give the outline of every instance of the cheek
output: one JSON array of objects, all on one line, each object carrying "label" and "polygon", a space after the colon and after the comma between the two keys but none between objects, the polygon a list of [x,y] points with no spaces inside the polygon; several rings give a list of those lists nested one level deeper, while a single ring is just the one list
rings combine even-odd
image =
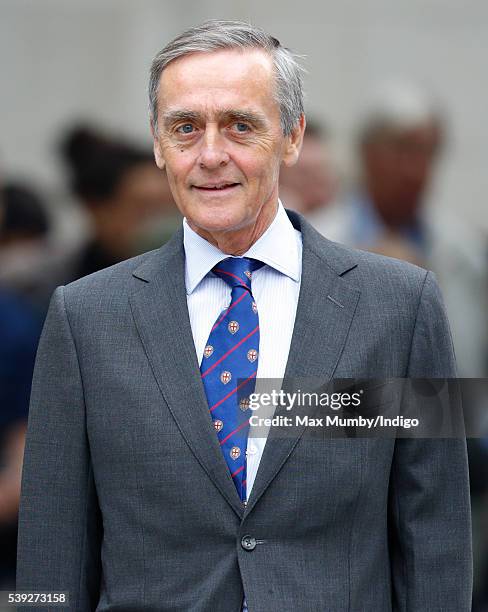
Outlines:
[{"label": "cheek", "polygon": [[260,184],[266,184],[277,180],[279,172],[280,161],[278,155],[269,153],[260,155],[259,152],[254,151],[245,156],[241,155],[238,164],[245,175],[249,183]]},{"label": "cheek", "polygon": [[172,145],[165,144],[160,151],[165,162],[165,166],[170,184],[179,183],[188,175],[195,162],[195,155],[191,150],[182,146]]},{"label": "cheek", "polygon": [[166,166],[167,175],[169,184],[172,189],[175,187],[180,187],[184,184],[193,165],[189,159],[185,155],[185,153],[179,151],[172,152],[171,156],[167,157]]}]

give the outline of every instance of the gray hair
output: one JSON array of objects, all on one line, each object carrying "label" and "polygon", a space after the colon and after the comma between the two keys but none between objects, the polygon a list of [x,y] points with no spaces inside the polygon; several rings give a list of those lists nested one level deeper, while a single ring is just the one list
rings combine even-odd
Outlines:
[{"label": "gray hair", "polygon": [[151,64],[149,87],[149,105],[151,125],[157,134],[158,110],[157,100],[161,75],[170,62],[189,54],[199,52],[209,52],[225,49],[242,49],[253,48],[262,49],[270,55],[273,61],[276,80],[275,97],[280,109],[281,126],[284,135],[290,135],[304,111],[302,81],[301,75],[304,71],[297,61],[299,57],[281,45],[279,41],[260,28],[252,26],[244,22],[211,20],[182,33],[164,47],[156,56]]}]

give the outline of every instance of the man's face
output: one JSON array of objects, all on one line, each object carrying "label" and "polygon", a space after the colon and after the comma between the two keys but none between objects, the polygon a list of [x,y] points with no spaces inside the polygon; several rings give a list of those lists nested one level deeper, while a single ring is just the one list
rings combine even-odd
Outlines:
[{"label": "man's face", "polygon": [[284,137],[280,125],[280,109],[273,95],[275,83],[271,58],[261,50],[235,50],[231,49],[208,53],[195,53],[174,61],[162,72],[159,95],[158,130],[154,140],[156,162],[160,168],[165,167],[172,192],[179,209],[196,231],[215,232],[235,231],[251,225],[261,216],[265,216],[275,210],[278,194],[278,177],[281,160],[290,165],[298,156],[298,150],[289,137]]},{"label": "man's face", "polygon": [[400,224],[410,221],[422,204],[422,199],[432,176],[440,142],[440,131],[433,122],[408,129],[388,132],[364,148],[364,162],[367,181],[378,208],[383,216],[394,224]]}]

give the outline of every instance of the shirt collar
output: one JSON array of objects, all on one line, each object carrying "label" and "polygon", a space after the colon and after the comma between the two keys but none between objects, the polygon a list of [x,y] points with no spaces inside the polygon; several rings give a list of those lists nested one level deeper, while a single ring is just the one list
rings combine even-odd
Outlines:
[{"label": "shirt collar", "polygon": [[[281,273],[298,282],[300,278],[300,266],[297,242],[295,230],[288,217],[282,203],[278,200],[278,209],[274,219],[262,236],[257,240],[243,256],[258,259]],[[189,225],[185,217],[183,221],[185,258],[185,278],[187,294],[191,294],[197,286],[216,264],[229,256],[197,234]]]}]

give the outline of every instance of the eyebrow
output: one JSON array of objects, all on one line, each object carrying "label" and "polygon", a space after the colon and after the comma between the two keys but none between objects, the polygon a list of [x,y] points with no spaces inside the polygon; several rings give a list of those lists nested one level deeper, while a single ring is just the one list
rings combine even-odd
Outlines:
[{"label": "eyebrow", "polygon": [[[225,109],[218,112],[217,116],[219,120],[231,120],[247,122],[252,124],[259,128],[266,126],[266,120],[263,115],[249,111],[234,109]],[[191,121],[195,122],[202,121],[204,116],[201,113],[189,110],[182,109],[180,110],[169,111],[162,113],[163,124],[167,127],[179,121]]]},{"label": "eyebrow", "polygon": [[162,117],[164,125],[168,126],[181,120],[196,121],[200,118],[200,114],[196,112],[187,110],[176,110],[162,113]]}]

